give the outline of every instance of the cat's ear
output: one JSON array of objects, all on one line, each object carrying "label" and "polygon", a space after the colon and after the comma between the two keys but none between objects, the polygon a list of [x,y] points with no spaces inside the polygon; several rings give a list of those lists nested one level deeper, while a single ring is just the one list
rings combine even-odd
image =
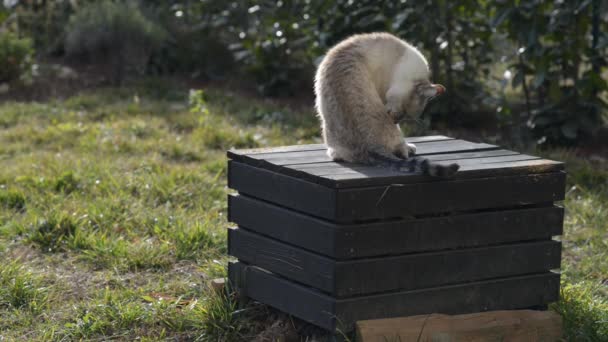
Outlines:
[{"label": "cat's ear", "polygon": [[446,92],[445,87],[439,84],[431,84],[429,85],[424,87],[422,94],[429,99],[442,94]]}]

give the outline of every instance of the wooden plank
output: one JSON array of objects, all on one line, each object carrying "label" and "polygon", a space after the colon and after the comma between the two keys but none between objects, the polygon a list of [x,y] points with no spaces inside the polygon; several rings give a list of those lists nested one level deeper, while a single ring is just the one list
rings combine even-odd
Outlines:
[{"label": "wooden plank", "polygon": [[[424,182],[438,182],[442,181],[417,172],[407,173],[389,170],[385,168],[368,168],[363,172],[346,172],[339,174],[317,176],[321,178],[321,182],[329,184],[337,188],[347,188],[367,186],[377,186],[379,185]],[[493,177],[533,174],[557,172],[564,169],[563,163],[544,159],[537,159],[533,160],[515,161],[497,163],[463,165],[451,180],[458,180]],[[308,172],[306,176],[311,178],[315,176]]]},{"label": "wooden plank", "polygon": [[228,277],[232,284],[239,290],[240,294],[263,303],[270,305],[278,309],[303,319],[318,326],[328,329],[333,329],[335,326],[335,300],[328,296],[313,290],[282,279],[263,269],[240,262],[233,263],[231,262],[228,267]]},{"label": "wooden plank", "polygon": [[[396,171],[389,168],[351,163],[335,163],[327,156],[323,145],[301,145],[249,150],[232,150],[228,152],[229,158],[249,165],[334,188],[345,188],[382,185],[393,183],[414,183],[439,181],[421,173]],[[406,141],[418,144],[418,154],[440,163],[447,164],[453,161],[461,164],[461,170],[456,174],[455,179],[484,178],[494,176],[518,175],[528,173],[555,172],[563,169],[563,163],[543,159],[533,156],[521,155],[517,152],[501,149],[494,145],[472,142],[440,136],[406,138]]]},{"label": "wooden plank", "polygon": [[229,264],[229,279],[249,297],[283,311],[326,329],[333,331],[337,329],[347,332],[352,330],[356,321],[362,320],[434,313],[458,314],[497,310],[511,310],[543,305],[556,301],[559,294],[559,274],[547,273],[491,280],[419,290],[393,292],[384,294],[343,299],[337,299],[310,288],[284,279],[258,267],[252,267],[239,262]]},{"label": "wooden plank", "polygon": [[310,182],[283,175],[270,171],[254,167],[233,161],[228,161],[228,186],[241,192],[247,194],[285,206],[298,209],[319,217],[334,217],[336,208],[336,191],[330,188]]},{"label": "wooden plank", "polygon": [[322,220],[287,209],[243,195],[228,195],[228,220],[255,232],[276,238],[282,241],[296,245],[315,252],[332,257],[336,257],[334,238],[337,226],[328,221]]},{"label": "wooden plank", "polygon": [[536,273],[559,268],[561,259],[561,243],[554,241],[543,241],[508,245],[504,245],[457,250],[426,253],[338,262],[336,266],[335,279],[336,297],[344,297],[398,290],[410,290],[489,279]]},{"label": "wooden plank", "polygon": [[[273,153],[257,154],[242,156],[241,161],[251,165],[265,165],[265,163],[260,163],[259,160],[275,165],[299,164],[317,162],[331,162],[332,160],[327,155],[325,150],[311,150],[309,151],[302,151],[279,153]],[[462,140],[448,140],[444,141],[428,142],[417,145],[417,155],[425,156],[427,155],[453,153],[469,151],[470,152],[477,151],[494,150],[499,148],[497,146],[483,143],[474,143]]]},{"label": "wooden plank", "polygon": [[[486,150],[474,152],[451,153],[443,154],[437,154],[424,156],[430,160],[437,161],[468,159],[503,156],[519,155],[519,153],[517,152],[501,149],[497,150]],[[320,162],[318,163],[305,163],[287,164],[282,166],[298,170],[305,171],[326,168],[328,169],[333,168],[337,169],[342,168],[346,170],[352,169],[373,167],[377,169],[377,166],[371,166],[353,163],[339,162]]]},{"label": "wooden plank", "polygon": [[458,180],[412,184],[397,184],[385,186],[345,189],[338,190],[336,200],[336,214],[331,220],[342,222],[383,218],[401,217],[442,212],[453,212],[489,208],[498,208],[519,205],[542,203],[550,203],[564,199],[565,191],[565,172],[560,172],[515,176]]},{"label": "wooden plank", "polygon": [[[326,151],[326,144],[305,144],[303,145],[296,145],[273,147],[267,147],[248,149],[230,149],[227,153],[228,158],[236,160],[244,160],[240,157],[247,155],[276,154],[288,152],[311,151],[319,150]],[[454,138],[441,135],[433,135],[431,136],[407,137],[406,136],[405,141],[411,143],[422,143],[447,140],[454,140]]]},{"label": "wooden plank", "polygon": [[372,258],[338,261],[241,229],[229,229],[229,254],[248,264],[255,265],[294,281],[313,287],[337,297],[344,297],[398,290],[410,290],[450,284],[541,272],[559,268],[561,257],[561,243],[554,241],[544,241],[457,250]]},{"label": "wooden plank", "polygon": [[229,212],[228,220],[257,233],[336,259],[346,259],[460,248],[485,246],[494,244],[549,239],[553,236],[562,235],[563,219],[563,208],[554,206],[493,211],[437,217],[411,218],[355,224],[338,224],[323,220],[249,197],[243,195],[229,196],[228,203]]},{"label": "wooden plank", "polygon": [[[257,160],[253,163],[248,161],[247,165],[256,164],[255,167],[273,171],[278,173],[334,188],[345,188],[366,186],[383,185],[394,183],[436,182],[441,181],[417,172],[402,172],[383,167],[331,162],[323,163],[314,163],[314,159],[305,159],[310,164],[303,164],[284,166],[274,164],[264,160]],[[542,159],[536,159],[537,157],[516,154],[490,157],[471,158],[464,160],[452,160],[463,164],[460,170],[453,179],[467,179],[484,177],[553,172],[563,170],[563,163]],[[438,162],[448,164],[452,162],[437,160]],[[446,158],[442,154],[437,157]]]},{"label": "wooden plank", "polygon": [[373,320],[360,321],[356,323],[357,342],[415,341],[562,341],[562,318],[558,313],[551,311],[521,310],[503,310],[452,316],[448,315],[436,314]]},{"label": "wooden plank", "polygon": [[228,228],[228,254],[233,256],[248,264],[255,265],[303,284],[310,285],[326,292],[334,292],[336,262],[332,259],[275,241],[247,231],[241,228]]},{"label": "wooden plank", "polygon": [[[338,163],[331,162],[326,163],[298,164],[289,167],[295,170],[304,171],[319,176],[355,173],[360,174],[364,177],[370,177],[372,171],[375,178],[384,174],[388,176],[401,175],[406,175],[408,172],[398,171],[394,171],[388,168],[369,165]],[[457,163],[462,167],[469,166],[469,169],[475,169],[485,164],[496,164],[520,161],[538,160],[542,158],[521,154],[513,154],[482,157],[449,159],[449,154],[436,155],[444,158],[433,161],[443,165]],[[495,152],[493,151],[485,151],[488,152]]]},{"label": "wooden plank", "polygon": [[228,174],[229,187],[248,195],[333,221],[346,222],[371,219],[401,217],[424,214],[482,209],[551,202],[564,200],[565,173],[561,172],[503,177],[455,180],[408,184],[393,184],[385,186],[340,189],[336,191],[330,188],[311,182],[236,162],[230,160]]},{"label": "wooden plank", "polygon": [[455,314],[469,313],[496,310],[506,310],[527,308],[537,305],[543,305],[559,300],[559,274],[546,273],[541,274],[500,279],[419,290],[407,291],[407,296],[402,292],[384,294],[366,297],[341,300],[336,301],[336,312],[340,321],[347,323],[366,319],[392,317],[434,313]]}]

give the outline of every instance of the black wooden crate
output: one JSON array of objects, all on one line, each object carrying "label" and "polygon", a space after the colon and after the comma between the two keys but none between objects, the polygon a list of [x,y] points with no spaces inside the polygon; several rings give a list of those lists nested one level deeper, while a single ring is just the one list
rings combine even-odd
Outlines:
[{"label": "black wooden crate", "polygon": [[463,313],[490,310],[540,307],[558,299],[559,275],[551,272],[560,266],[561,244],[551,238],[562,233],[563,209],[553,203],[564,198],[565,174],[561,163],[502,149],[493,145],[463,141],[442,136],[429,136],[405,139],[416,144],[419,154],[440,163],[458,162],[462,168],[453,179],[439,180],[417,173],[403,173],[380,167],[334,162],[327,157],[324,145],[304,145],[252,150],[229,151],[228,183],[239,195],[229,195],[229,220],[239,226],[229,230],[229,253],[240,260],[230,265],[229,278],[245,295],[331,330],[341,327],[348,330],[356,320],[430,313]]}]

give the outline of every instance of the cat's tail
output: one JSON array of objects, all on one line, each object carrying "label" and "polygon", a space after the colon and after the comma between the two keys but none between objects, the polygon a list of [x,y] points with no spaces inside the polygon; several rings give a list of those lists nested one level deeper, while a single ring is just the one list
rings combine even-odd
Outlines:
[{"label": "cat's tail", "polygon": [[388,156],[378,153],[373,153],[373,159],[377,161],[378,164],[387,166],[401,171],[414,172],[418,171],[433,177],[442,178],[452,178],[460,168],[459,164],[453,163],[446,165],[437,163],[422,157],[412,157],[405,159],[399,159],[392,156]]},{"label": "cat's tail", "polygon": [[441,164],[433,162],[428,159],[424,158],[411,158],[417,160],[416,163],[420,163],[419,164],[418,168],[424,173],[434,177],[445,178],[450,178],[454,176],[460,167],[457,163],[453,163],[446,165]]}]

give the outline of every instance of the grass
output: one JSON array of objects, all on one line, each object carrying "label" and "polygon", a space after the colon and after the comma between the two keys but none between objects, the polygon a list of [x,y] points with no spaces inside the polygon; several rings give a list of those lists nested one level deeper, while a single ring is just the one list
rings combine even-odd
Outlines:
[{"label": "grass", "polygon": [[[273,327],[268,321],[277,317],[259,304],[240,308],[231,294],[210,290],[206,286],[208,280],[226,275],[226,173],[225,150],[231,147],[251,147],[315,142],[319,140],[318,124],[311,109],[299,110],[270,101],[257,99],[214,88],[192,92],[180,87],[166,87],[159,91],[156,83],[117,89],[102,89],[65,99],[41,103],[0,103],[0,258],[8,262],[0,264],[0,340],[162,340],[247,341]],[[553,308],[563,314],[569,341],[608,341],[608,241],[608,167],[605,161],[594,162],[578,158],[570,150],[542,151],[552,158],[567,160],[570,174],[564,241],[563,300]]]}]

